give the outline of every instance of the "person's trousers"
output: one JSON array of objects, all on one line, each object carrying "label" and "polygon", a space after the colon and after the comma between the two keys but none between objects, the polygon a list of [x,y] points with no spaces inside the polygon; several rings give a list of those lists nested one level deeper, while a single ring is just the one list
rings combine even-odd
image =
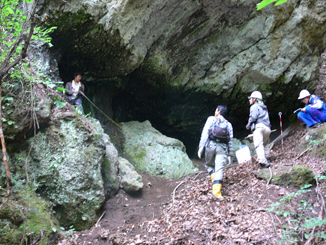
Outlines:
[{"label": "person's trousers", "polygon": [[267,164],[267,160],[268,159],[265,159],[270,157],[270,150],[268,146],[267,145],[271,131],[271,129],[262,123],[257,123],[255,129],[253,133],[253,140],[257,156],[257,160],[259,163],[264,165]]},{"label": "person's trousers", "polygon": [[73,99],[70,101],[70,105],[71,104],[76,106],[76,108],[79,108],[81,112],[83,112],[82,101],[82,99],[80,98],[75,98],[77,99]]},{"label": "person's trousers", "polygon": [[227,145],[222,143],[217,143],[213,141],[210,141],[205,147],[205,162],[206,160],[205,166],[207,170],[210,174],[214,172],[214,178],[213,182],[216,183],[222,184],[223,176],[224,169],[227,164]]},{"label": "person's trousers", "polygon": [[311,108],[310,106],[306,106],[306,112],[304,112],[300,111],[297,116],[299,120],[303,121],[308,127],[310,127],[318,123],[321,123],[326,121],[326,112],[321,111],[315,108]]}]

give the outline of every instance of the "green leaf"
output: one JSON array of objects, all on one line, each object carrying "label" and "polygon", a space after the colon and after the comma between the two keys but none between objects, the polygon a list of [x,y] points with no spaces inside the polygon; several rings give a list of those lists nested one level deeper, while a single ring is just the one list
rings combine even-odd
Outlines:
[{"label": "green leaf", "polygon": [[276,6],[280,5],[288,1],[286,0],[280,0],[274,5]]},{"label": "green leaf", "polygon": [[57,90],[60,92],[67,91],[67,89],[66,88],[58,87],[57,86]]},{"label": "green leaf", "polygon": [[5,5],[3,9],[3,13],[6,15],[14,14],[15,13],[11,8],[11,6],[7,5]]},{"label": "green leaf", "polygon": [[257,10],[259,10],[276,1],[278,0],[264,0],[257,5]]}]

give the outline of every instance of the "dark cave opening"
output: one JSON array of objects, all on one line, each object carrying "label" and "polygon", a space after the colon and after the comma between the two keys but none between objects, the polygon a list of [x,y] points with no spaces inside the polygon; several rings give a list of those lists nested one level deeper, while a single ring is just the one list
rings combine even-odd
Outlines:
[{"label": "dark cave opening", "polygon": [[[164,135],[178,139],[182,141],[186,147],[187,153],[191,158],[195,158],[197,151],[202,129],[206,121],[207,117],[213,114],[217,105],[224,104],[228,106],[228,112],[226,118],[232,123],[234,132],[234,137],[241,140],[251,133],[245,129],[248,118],[250,106],[247,98],[248,95],[237,96],[237,100],[190,90],[178,89],[155,84],[139,76],[138,72],[134,72],[131,76],[120,78],[124,85],[118,88],[116,79],[111,79],[95,78],[90,76],[85,72],[82,81],[85,85],[85,93],[88,98],[105,113],[110,117],[117,122],[138,121],[142,122],[146,120],[150,121],[153,127],[160,131]],[[265,100],[269,110],[272,128],[278,131],[270,135],[271,140],[277,137],[280,131],[280,120],[278,112],[282,110],[282,116],[283,130],[296,120],[295,115],[291,112],[300,106],[300,101],[288,101],[286,104],[278,98],[271,96]],[[102,125],[112,125],[104,116],[85,99],[83,101],[85,114],[90,114],[101,121]],[[71,81],[72,77],[66,75],[61,78],[66,82]],[[104,126],[105,132],[110,134],[110,126]],[[75,72],[71,70],[63,74],[69,74]]]}]

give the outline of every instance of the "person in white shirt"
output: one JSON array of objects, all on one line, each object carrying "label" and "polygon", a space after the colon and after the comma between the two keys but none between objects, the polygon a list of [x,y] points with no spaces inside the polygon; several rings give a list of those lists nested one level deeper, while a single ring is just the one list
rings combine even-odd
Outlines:
[{"label": "person in white shirt", "polygon": [[80,93],[84,93],[84,84],[81,83],[81,80],[82,76],[80,72],[76,72],[74,75],[74,80],[71,81],[66,84],[66,89],[67,89],[66,93],[68,96],[69,103],[76,106],[78,108],[83,112],[82,101],[82,94]]}]

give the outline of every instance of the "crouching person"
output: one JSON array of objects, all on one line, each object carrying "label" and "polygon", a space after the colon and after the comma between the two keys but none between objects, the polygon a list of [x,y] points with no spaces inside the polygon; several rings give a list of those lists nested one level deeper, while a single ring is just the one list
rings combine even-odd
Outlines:
[{"label": "crouching person", "polygon": [[302,101],[305,105],[298,114],[297,116],[299,120],[303,121],[307,126],[307,128],[312,128],[326,121],[326,108],[325,104],[319,97],[315,95],[311,95],[308,90],[305,89],[300,92],[298,99]]},{"label": "crouching person", "polygon": [[223,199],[221,191],[222,187],[223,173],[224,169],[230,160],[233,155],[233,131],[232,124],[225,119],[224,117],[227,111],[227,107],[224,105],[219,105],[215,111],[215,116],[209,116],[202,131],[200,142],[199,145],[198,156],[200,159],[204,149],[205,149],[205,166],[207,170],[211,177],[213,183],[212,190],[213,194],[216,198]]}]

